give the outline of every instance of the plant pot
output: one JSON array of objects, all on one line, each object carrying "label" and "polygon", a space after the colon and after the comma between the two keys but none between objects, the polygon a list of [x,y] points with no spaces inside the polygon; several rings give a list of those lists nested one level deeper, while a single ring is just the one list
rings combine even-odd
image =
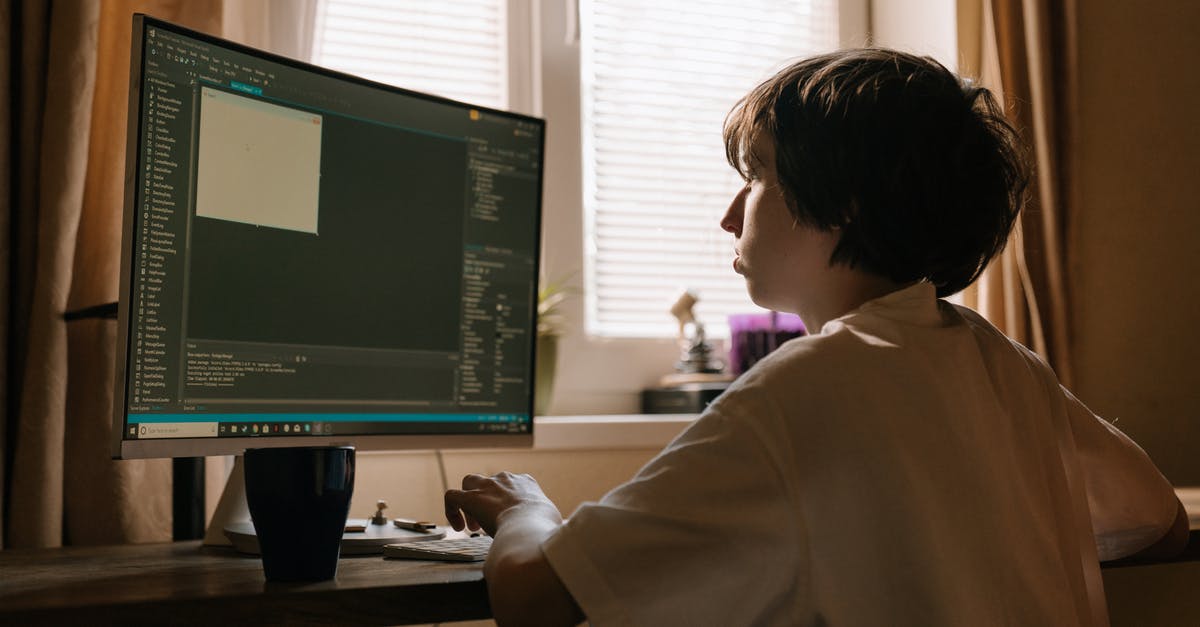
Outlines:
[{"label": "plant pot", "polygon": [[534,415],[547,415],[553,398],[553,389],[557,363],[558,343],[558,337],[553,335],[538,335],[536,342],[536,365],[534,387]]}]

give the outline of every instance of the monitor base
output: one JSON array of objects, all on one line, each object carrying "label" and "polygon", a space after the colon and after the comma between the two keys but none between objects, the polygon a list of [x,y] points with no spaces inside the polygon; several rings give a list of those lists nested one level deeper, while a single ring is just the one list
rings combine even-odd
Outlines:
[{"label": "monitor base", "polygon": [[245,491],[243,459],[241,455],[236,455],[233,466],[205,534],[202,545],[232,547],[233,543],[226,535],[224,530],[228,527],[240,523],[252,523],[247,503]]}]

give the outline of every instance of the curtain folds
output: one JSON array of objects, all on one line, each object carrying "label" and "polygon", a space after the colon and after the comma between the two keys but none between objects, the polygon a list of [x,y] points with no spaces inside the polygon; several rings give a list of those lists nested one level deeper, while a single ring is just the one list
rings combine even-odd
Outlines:
[{"label": "curtain folds", "polygon": [[1075,0],[959,0],[959,32],[964,74],[973,75],[996,94],[1028,146],[1032,172],[1027,204],[1006,250],[987,269],[976,284],[964,292],[964,303],[978,310],[1011,337],[1028,346],[1045,358],[1068,387],[1072,380],[1069,327],[1070,302],[1066,272],[1070,269],[1068,226],[1071,215],[1079,210],[1073,185],[1075,150],[1074,124],[1077,88],[1075,76]]},{"label": "curtain folds", "polygon": [[87,142],[95,77],[95,48],[98,4],[50,5],[49,10],[34,1],[12,5],[23,28],[31,28],[39,39],[25,42],[14,23],[9,31],[29,59],[45,58],[43,75],[30,75],[31,66],[14,68],[22,73],[21,89],[35,92],[15,94],[22,103],[40,104],[40,110],[18,110],[21,121],[34,123],[38,128],[20,137],[33,145],[19,147],[13,180],[22,181],[31,176],[35,186],[31,194],[21,200],[30,204],[11,207],[10,216],[29,211],[37,220],[31,258],[16,260],[15,268],[29,273],[25,278],[33,283],[27,328],[9,330],[8,336],[26,336],[26,349],[8,362],[14,366],[9,378],[16,396],[14,428],[10,428],[11,472],[8,477],[7,544],[15,547],[56,546],[62,538],[67,348],[66,327],[62,319],[69,287],[75,237],[82,208]]},{"label": "curtain folds", "polygon": [[5,229],[4,254],[9,270],[4,279],[5,402],[3,420],[4,545],[12,548],[170,540],[171,536],[170,461],[162,460],[113,462],[109,455],[116,331],[114,322],[98,320],[63,322],[64,311],[117,300],[130,37],[132,12],[142,12],[208,32],[220,33],[222,0],[123,0],[56,2],[25,0],[9,4],[0,24],[13,55],[0,78],[7,105],[3,122],[15,131],[4,149],[2,191],[8,201],[0,225]]}]

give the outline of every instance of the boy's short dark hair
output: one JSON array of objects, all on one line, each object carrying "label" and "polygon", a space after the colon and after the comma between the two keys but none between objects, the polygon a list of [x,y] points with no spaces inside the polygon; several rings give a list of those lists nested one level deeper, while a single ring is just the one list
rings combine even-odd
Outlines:
[{"label": "boy's short dark hair", "polygon": [[961,80],[935,60],[885,49],[857,49],[830,53],[797,62],[755,88],[732,109],[725,122],[724,137],[728,161],[747,179],[760,164],[753,147],[759,139],[772,140],[775,150],[774,166],[789,208],[798,222],[822,230],[840,229],[841,238],[830,259],[902,283],[925,279],[936,285],[938,296],[952,295],[974,282],[992,257],[1002,250],[1023,203],[1028,174],[1020,141],[989,91]]}]

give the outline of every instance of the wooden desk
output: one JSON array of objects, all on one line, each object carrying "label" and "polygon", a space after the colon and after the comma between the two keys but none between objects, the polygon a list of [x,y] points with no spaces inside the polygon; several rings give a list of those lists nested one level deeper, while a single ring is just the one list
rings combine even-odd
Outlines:
[{"label": "wooden desk", "polygon": [[391,625],[489,618],[491,614],[481,564],[440,563],[384,559],[379,556],[343,557],[335,581],[306,584],[267,584],[258,558],[240,555],[231,549],[201,547],[198,541],[167,544],[0,551],[0,625],[74,624],[171,625],[316,624]]},{"label": "wooden desk", "polygon": [[[0,625],[75,624],[161,625],[322,624],[386,625],[441,622],[487,618],[491,615],[481,564],[440,563],[386,560],[377,556],[343,557],[336,580],[313,584],[266,584],[259,559],[238,554],[231,549],[201,548],[198,541],[169,544],[0,551]],[[1115,617],[1123,603],[1143,612],[1147,590],[1131,586],[1149,569],[1170,573],[1172,582],[1186,583],[1190,590],[1200,573],[1200,488],[1180,492],[1192,521],[1191,541],[1185,554],[1169,561],[1122,560],[1105,564],[1104,575]],[[1186,579],[1173,575],[1183,569],[1197,574]],[[1157,591],[1176,589],[1164,585],[1153,588]],[[1170,600],[1154,604],[1170,608]],[[1162,624],[1200,624],[1193,621]],[[1200,619],[1200,606],[1193,614]]]}]

